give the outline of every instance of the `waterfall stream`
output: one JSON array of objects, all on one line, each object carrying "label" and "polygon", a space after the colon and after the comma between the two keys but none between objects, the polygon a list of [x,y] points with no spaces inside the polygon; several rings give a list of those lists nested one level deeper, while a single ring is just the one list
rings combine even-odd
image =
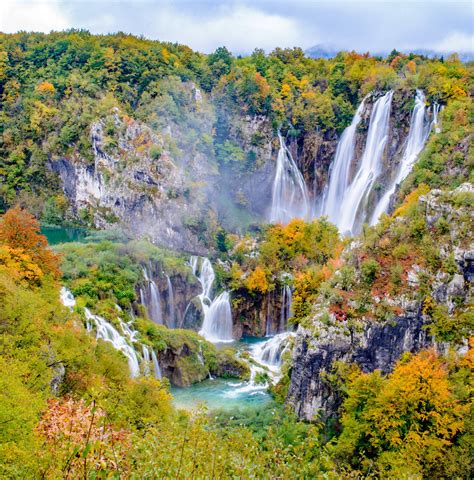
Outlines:
[{"label": "waterfall stream", "polygon": [[357,110],[349,127],[345,129],[339,141],[329,175],[329,182],[323,199],[321,211],[322,215],[327,216],[329,220],[337,225],[340,219],[341,209],[349,182],[350,169],[353,161],[354,155],[355,141],[357,128],[361,120],[363,112],[365,108],[365,97]]},{"label": "waterfall stream", "polygon": [[270,223],[287,223],[294,218],[299,218],[308,219],[310,215],[310,201],[308,191],[303,177],[284,142],[282,135],[278,133],[280,148],[278,153],[276,170],[272,192],[272,200],[270,218]]},{"label": "waterfall stream", "polygon": [[[134,348],[135,343],[140,343],[137,339],[138,333],[131,324],[132,322],[126,323],[118,317],[118,319],[123,335],[108,321],[103,317],[94,314],[86,307],[84,311],[86,322],[86,328],[88,332],[92,332],[95,326],[96,334],[96,338],[111,343],[114,348],[119,351],[126,357],[132,378],[140,376],[140,365],[144,363],[143,372],[144,375],[150,375],[150,365],[153,365],[155,378],[161,379],[162,377],[158,359],[155,352],[146,345],[142,343],[142,355],[140,356]],[[76,300],[70,291],[66,288],[62,286],[60,294],[60,301],[67,307],[71,309],[76,304]],[[117,310],[121,311],[117,304]]]},{"label": "waterfall stream", "polygon": [[426,106],[424,93],[417,89],[414,108],[411,117],[410,128],[406,143],[406,146],[398,168],[397,174],[376,206],[371,219],[371,225],[374,225],[379,220],[380,216],[388,210],[391,198],[397,187],[409,174],[430,133],[430,124],[426,118]]},{"label": "waterfall stream", "polygon": [[146,267],[143,267],[143,276],[147,285],[148,297],[142,287],[140,291],[141,302],[147,309],[150,319],[154,322],[158,324],[163,325],[163,318],[162,314],[160,293],[156,284],[152,277],[151,272],[148,271]]},{"label": "waterfall stream", "polygon": [[342,233],[357,233],[362,222],[365,218],[364,205],[372,187],[381,170],[383,155],[388,140],[389,132],[389,121],[393,91],[389,91],[375,102],[371,115],[369,129],[364,152],[361,159],[359,168],[353,180],[350,184],[345,194],[341,209],[341,215],[337,225]]},{"label": "waterfall stream", "polygon": [[174,293],[172,283],[170,278],[169,275],[166,275],[167,280],[168,294],[168,317],[169,315],[168,326],[170,328],[176,328],[177,323],[176,321],[175,304]]},{"label": "waterfall stream", "polygon": [[212,291],[215,275],[212,265],[208,258],[201,258],[194,256],[190,258],[190,265],[194,274],[201,284],[202,292],[198,295],[202,308],[204,316],[204,320],[201,329],[199,333],[209,341],[216,343],[233,341],[232,332],[232,318],[229,293],[225,291],[212,300]]}]

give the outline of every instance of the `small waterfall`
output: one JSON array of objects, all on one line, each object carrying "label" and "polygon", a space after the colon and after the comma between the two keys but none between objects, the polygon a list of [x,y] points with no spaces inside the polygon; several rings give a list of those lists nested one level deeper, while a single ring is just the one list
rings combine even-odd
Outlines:
[{"label": "small waterfall", "polygon": [[[406,146],[402,158],[398,167],[398,171],[393,181],[378,203],[373,213],[370,224],[375,225],[383,213],[387,212],[391,198],[397,187],[409,174],[430,133],[430,124],[426,120],[426,107],[424,94],[419,90],[416,91],[415,105],[411,117],[410,129],[407,139]],[[432,116],[436,118],[436,126],[437,124],[437,114]]]},{"label": "small waterfall", "polygon": [[155,351],[152,350],[151,354],[155,377],[156,378],[160,380],[162,380],[162,375],[160,367]]},{"label": "small waterfall", "polygon": [[199,266],[199,258],[194,256],[190,260],[190,265],[194,274],[201,284],[202,290],[198,297],[202,306],[204,317],[203,324],[199,333],[208,340],[215,343],[233,341],[232,334],[232,319],[229,293],[224,291],[213,300],[211,300],[213,284],[215,279],[215,273],[211,263],[208,258],[202,258]]},{"label": "small waterfall", "polygon": [[329,182],[322,203],[321,214],[327,216],[330,221],[337,224],[340,219],[341,209],[349,182],[350,169],[354,156],[355,141],[357,128],[361,120],[365,105],[365,97],[357,110],[350,125],[344,131],[338,143],[335,155],[329,174]]},{"label": "small waterfall", "polygon": [[[150,353],[148,346],[142,344],[143,359],[140,358],[133,346],[134,343],[140,343],[137,339],[138,332],[132,328],[131,322],[127,323],[118,318],[119,323],[124,335],[122,336],[114,326],[102,317],[92,314],[88,308],[84,308],[86,320],[86,328],[88,332],[92,332],[94,324],[96,328],[96,338],[111,343],[114,348],[122,352],[127,359],[130,371],[131,377],[136,377],[140,375],[140,362],[145,361],[144,373],[149,375],[150,371],[149,365],[153,363],[155,377],[159,379],[163,379],[156,354],[152,349]],[[71,309],[76,303],[75,298],[67,288],[61,287],[60,299],[63,304]],[[120,307],[116,305],[117,310],[121,311]]]},{"label": "small waterfall", "polygon": [[147,308],[148,314],[152,321],[158,324],[163,325],[163,320],[162,315],[160,294],[157,286],[155,282],[152,278],[151,274],[149,274],[146,267],[143,267],[143,276],[146,283],[147,281],[148,291],[148,296],[149,300],[148,302],[144,291],[141,287],[140,291],[141,303]]},{"label": "small waterfall", "polygon": [[168,294],[168,314],[169,318],[168,325],[169,328],[176,328],[176,323],[175,304],[173,288],[171,280],[169,276],[170,275],[166,275],[167,280]]},{"label": "small waterfall", "polygon": [[162,376],[161,371],[158,361],[157,357],[154,350],[150,350],[148,346],[143,344],[142,348],[143,354],[144,367],[143,371],[144,375],[149,376],[151,373],[150,366],[153,365],[154,374],[155,378],[162,380]]},{"label": "small waterfall", "polygon": [[71,309],[76,305],[76,301],[70,290],[65,287],[62,287],[60,291],[60,300],[63,305]]},{"label": "small waterfall", "polygon": [[279,328],[280,332],[284,332],[287,328],[288,320],[292,315],[292,293],[291,289],[289,285],[284,285],[282,289],[281,303],[280,320],[280,324]]},{"label": "small waterfall", "polygon": [[125,338],[105,319],[97,315],[91,313],[87,307],[84,310],[87,321],[95,323],[96,329],[96,338],[109,342],[113,345],[114,348],[122,352],[125,356],[127,358],[130,371],[132,377],[137,377],[140,373],[139,360],[136,352],[133,347],[129,345]]},{"label": "small waterfall", "polygon": [[[341,232],[357,233],[360,223],[365,219],[364,204],[376,179],[381,172],[382,161],[385,148],[387,144],[389,133],[389,121],[393,91],[389,91],[375,102],[371,115],[369,129],[364,152],[360,164],[359,168],[353,180],[347,189],[341,209],[341,216],[337,224]],[[357,217],[361,217],[361,221],[357,222]]]},{"label": "small waterfall", "polygon": [[294,336],[294,333],[289,332],[285,332],[274,336],[267,341],[256,345],[253,350],[253,357],[260,363],[269,367],[280,367],[283,353],[288,350],[290,344],[289,341],[290,337]]},{"label": "small waterfall", "polygon": [[431,129],[437,134],[441,133],[440,123],[439,122],[438,117],[439,113],[442,108],[440,110],[440,106],[436,101],[433,105],[433,113],[431,125]]},{"label": "small waterfall", "polygon": [[280,148],[278,153],[276,170],[272,192],[272,201],[270,217],[270,222],[275,223],[286,223],[295,218],[308,218],[310,214],[310,203],[308,191],[303,177],[284,142],[282,135],[278,133]]},{"label": "small waterfall", "polygon": [[205,313],[202,327],[199,333],[211,342],[225,342],[232,341],[232,318],[229,294],[227,291],[224,291],[212,301],[210,306]]}]

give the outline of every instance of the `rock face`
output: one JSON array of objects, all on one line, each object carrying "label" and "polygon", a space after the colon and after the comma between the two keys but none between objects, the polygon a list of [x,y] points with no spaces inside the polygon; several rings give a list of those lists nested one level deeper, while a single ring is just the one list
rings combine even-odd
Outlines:
[{"label": "rock face", "polygon": [[361,333],[357,333],[352,329],[342,327],[338,329],[319,324],[321,334],[317,339],[310,331],[299,328],[293,352],[293,365],[287,403],[293,407],[298,417],[307,420],[315,420],[319,415],[324,421],[335,413],[340,405],[341,400],[326,376],[331,373],[334,363],[340,361],[358,364],[364,372],[371,372],[378,369],[383,373],[389,373],[400,356],[404,352],[416,352],[433,344],[432,338],[427,334],[422,316],[400,317],[389,323],[367,325]]}]

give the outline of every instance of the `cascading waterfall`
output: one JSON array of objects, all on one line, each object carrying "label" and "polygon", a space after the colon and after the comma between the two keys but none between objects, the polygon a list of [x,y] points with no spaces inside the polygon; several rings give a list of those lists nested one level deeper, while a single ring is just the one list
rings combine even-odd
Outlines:
[{"label": "cascading waterfall", "polygon": [[232,318],[229,293],[225,290],[213,300],[209,308],[205,312],[203,325],[199,333],[211,342],[225,342],[232,341]]},{"label": "cascading waterfall", "polygon": [[272,202],[270,216],[270,222],[275,223],[286,223],[295,218],[309,218],[310,214],[310,203],[308,191],[303,177],[284,142],[282,135],[278,133],[280,148],[278,153],[276,170],[272,192]]},{"label": "cascading waterfall", "polygon": [[431,129],[438,135],[441,131],[440,124],[438,118],[439,112],[442,111],[443,107],[440,108],[440,106],[436,101],[433,105],[433,113],[431,125]]},{"label": "cascading waterfall", "polygon": [[290,345],[289,339],[296,334],[289,332],[284,332],[274,336],[266,342],[256,344],[253,350],[253,357],[260,363],[268,367],[281,367],[282,356],[288,349]]},{"label": "cascading waterfall", "polygon": [[232,319],[229,293],[225,291],[218,295],[215,299],[211,300],[213,283],[215,279],[215,273],[208,258],[201,258],[193,256],[190,260],[190,265],[194,274],[201,284],[202,292],[198,296],[203,309],[204,319],[203,324],[199,333],[208,340],[215,343],[233,341],[232,334]]},{"label": "cascading waterfall", "polygon": [[339,141],[329,175],[329,182],[322,203],[321,214],[327,216],[330,221],[337,224],[340,219],[341,209],[349,182],[350,169],[354,156],[355,141],[357,128],[361,120],[365,105],[365,97],[357,110],[350,125],[344,131]]},{"label": "cascading waterfall", "polygon": [[150,367],[152,364],[155,378],[160,379],[161,381],[162,377],[161,370],[159,365],[158,360],[154,351],[149,349],[148,345],[142,345],[142,347],[144,366],[143,373],[147,376],[151,374]]},{"label": "cascading waterfall", "polygon": [[94,322],[96,327],[96,338],[105,341],[110,342],[114,348],[122,352],[127,359],[130,371],[132,377],[137,377],[140,373],[139,360],[136,352],[133,347],[129,345],[125,338],[105,319],[97,315],[91,313],[88,308],[84,309],[86,319],[90,322]]},{"label": "cascading waterfall", "polygon": [[409,174],[418,156],[425,144],[430,132],[430,123],[426,121],[426,106],[424,94],[419,90],[416,91],[415,105],[411,117],[410,129],[407,139],[406,146],[395,177],[378,203],[371,218],[371,225],[375,224],[383,213],[387,212],[391,198],[397,187]]},{"label": "cascading waterfall", "polygon": [[170,275],[166,275],[167,280],[168,294],[168,314],[169,318],[168,323],[169,328],[176,328],[176,321],[175,304],[173,288],[171,280],[169,276]]},{"label": "cascading waterfall", "polygon": [[[139,343],[137,339],[138,332],[134,330],[130,323],[126,323],[118,317],[118,320],[124,335],[121,335],[113,325],[101,316],[92,314],[88,308],[84,308],[86,323],[86,328],[88,332],[92,332],[94,324],[96,329],[96,338],[111,343],[114,348],[122,352],[127,359],[131,377],[136,377],[140,375],[140,362],[145,361],[144,373],[149,375],[149,365],[153,363],[155,377],[161,380],[162,376],[156,353],[152,350],[150,355],[150,350],[147,345],[142,345],[143,358],[140,358],[133,346],[134,343]],[[76,300],[70,291],[66,288],[62,287],[60,293],[60,299],[63,304],[71,309],[76,304]],[[121,311],[120,307],[116,305],[117,309]]]},{"label": "cascading waterfall", "polygon": [[290,285],[284,285],[282,289],[281,309],[280,314],[280,324],[279,328],[280,332],[284,332],[287,328],[288,320],[292,315],[292,291]]},{"label": "cascading waterfall", "polygon": [[162,325],[163,323],[160,294],[157,286],[151,275],[148,272],[146,267],[143,267],[143,274],[144,278],[147,283],[149,296],[149,302],[146,302],[146,296],[144,291],[140,288],[140,295],[142,304],[147,307],[148,314],[151,320],[156,323]]},{"label": "cascading waterfall", "polygon": [[66,287],[62,287],[60,291],[60,300],[63,305],[71,309],[75,306],[76,302],[76,301],[73,295]]},{"label": "cascading waterfall", "polygon": [[365,149],[360,164],[359,168],[353,180],[346,191],[342,205],[340,218],[337,224],[341,232],[346,233],[357,233],[358,227],[356,220],[358,216],[364,217],[363,212],[361,210],[374,183],[380,173],[383,155],[388,139],[389,121],[393,91],[389,91],[375,102],[371,115],[369,129]]}]

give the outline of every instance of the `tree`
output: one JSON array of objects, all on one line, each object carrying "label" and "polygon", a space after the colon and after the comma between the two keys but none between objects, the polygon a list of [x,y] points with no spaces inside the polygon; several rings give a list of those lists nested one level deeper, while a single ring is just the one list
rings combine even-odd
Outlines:
[{"label": "tree", "polygon": [[28,212],[18,207],[16,207],[7,211],[0,219],[0,243],[9,247],[17,251],[22,251],[29,256],[32,261],[39,266],[44,273],[50,274],[55,278],[59,278],[60,274],[59,263],[59,256],[54,253],[49,249],[46,237],[40,234],[40,227],[38,221]]}]

